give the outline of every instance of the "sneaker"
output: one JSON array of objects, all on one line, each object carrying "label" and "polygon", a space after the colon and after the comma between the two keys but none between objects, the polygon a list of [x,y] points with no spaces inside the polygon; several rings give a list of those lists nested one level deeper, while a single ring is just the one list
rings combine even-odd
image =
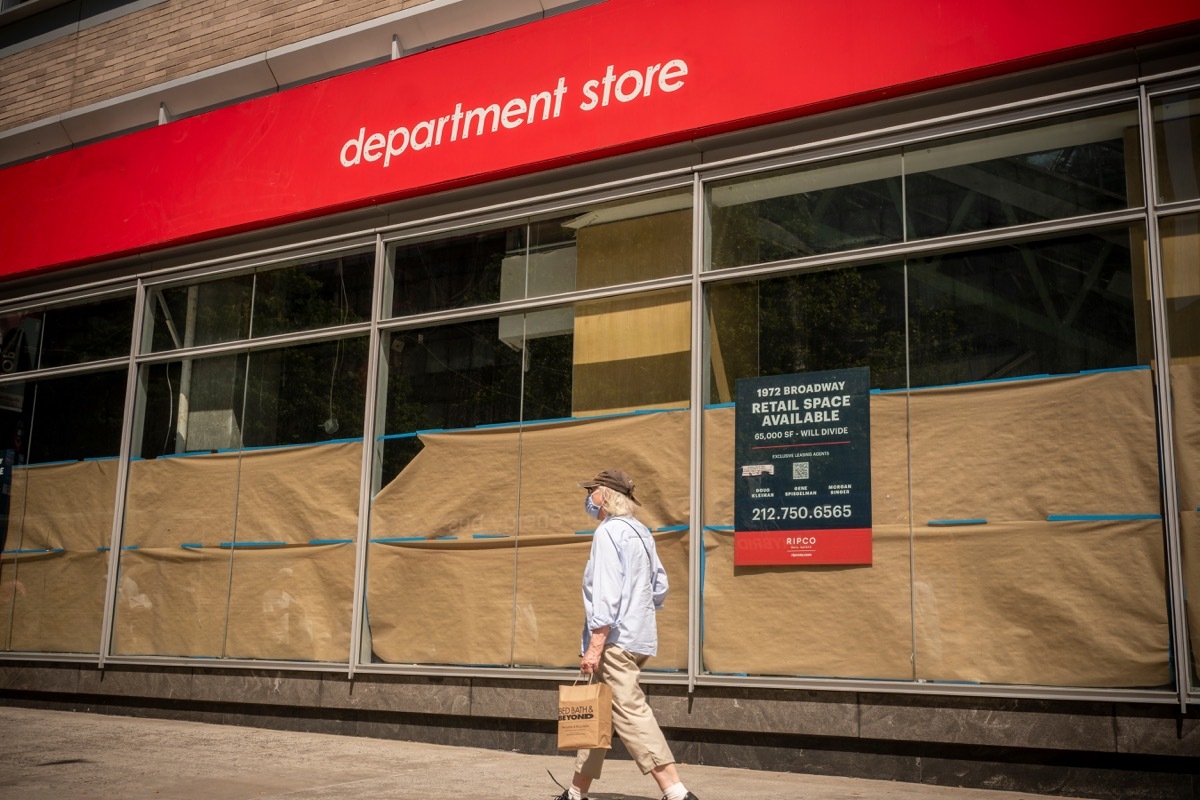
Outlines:
[{"label": "sneaker", "polygon": [[[688,791],[683,800],[700,800],[692,792]],[[661,800],[667,800],[665,796]],[[562,800],[562,798],[559,799]]]},{"label": "sneaker", "polygon": [[[570,800],[569,790],[556,780],[553,775],[547,770],[553,782],[563,789],[562,793],[554,800]],[[590,800],[585,795],[581,800]]]}]

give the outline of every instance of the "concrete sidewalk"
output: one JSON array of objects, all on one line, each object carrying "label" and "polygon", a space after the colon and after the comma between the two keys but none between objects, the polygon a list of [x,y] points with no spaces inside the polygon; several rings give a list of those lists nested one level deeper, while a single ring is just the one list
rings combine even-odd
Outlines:
[{"label": "concrete sidewalk", "polygon": [[[546,773],[549,769],[564,784],[570,778],[571,758],[566,754],[558,757],[323,734],[289,732],[169,720],[124,717],[0,706],[0,798],[19,800],[69,800],[76,798],[187,800],[258,800],[262,798],[288,798],[292,800],[438,800],[442,798],[493,798],[499,800],[551,800],[561,792]],[[917,800],[1016,800],[1040,795],[714,767],[682,764],[679,771],[687,784],[702,800]],[[652,779],[641,775],[631,761],[615,760],[606,765],[605,777],[593,785],[592,800],[659,800]]]}]

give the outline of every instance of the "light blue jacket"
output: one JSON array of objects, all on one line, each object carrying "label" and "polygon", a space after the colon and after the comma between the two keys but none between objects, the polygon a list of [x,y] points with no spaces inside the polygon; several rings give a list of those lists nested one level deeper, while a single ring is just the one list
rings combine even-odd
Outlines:
[{"label": "light blue jacket", "polygon": [[605,519],[595,531],[589,560],[585,568],[582,587],[586,621],[581,650],[587,650],[591,630],[611,625],[606,644],[615,644],[635,653],[654,656],[657,652],[656,610],[661,608],[669,589],[667,574],[658,556],[653,538],[646,526],[633,517],[611,517]]}]

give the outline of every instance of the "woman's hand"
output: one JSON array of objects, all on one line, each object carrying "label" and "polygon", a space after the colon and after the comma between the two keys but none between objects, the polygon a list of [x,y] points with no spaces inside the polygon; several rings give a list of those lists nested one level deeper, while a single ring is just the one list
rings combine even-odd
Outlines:
[{"label": "woman's hand", "polygon": [[587,648],[583,655],[580,666],[581,672],[588,675],[593,674],[598,668],[602,658],[604,649],[611,626],[594,629],[591,633]]},{"label": "woman's hand", "polygon": [[597,647],[593,645],[585,652],[581,661],[580,668],[582,673],[590,675],[594,673],[598,668],[602,657],[602,647]]}]

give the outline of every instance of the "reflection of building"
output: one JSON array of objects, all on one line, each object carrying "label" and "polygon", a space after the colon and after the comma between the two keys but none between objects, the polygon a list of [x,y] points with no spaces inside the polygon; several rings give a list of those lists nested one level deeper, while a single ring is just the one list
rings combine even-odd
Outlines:
[{"label": "reflection of building", "polygon": [[[716,4],[611,0],[568,10],[484,0],[346,7],[290,33],[199,5],[212,24],[163,76],[144,45],[184,12],[174,2],[134,3],[63,31],[51,24],[70,4],[38,0],[0,12],[0,72],[16,77],[0,111],[0,449],[14,452],[0,587],[0,637],[0,687],[96,704],[169,698],[261,716],[269,706],[321,706],[320,719],[369,707],[459,742],[462,715],[496,717],[522,747],[547,748],[549,694],[575,659],[579,573],[588,543],[576,480],[616,464],[635,475],[676,592],[660,619],[663,647],[648,680],[662,720],[706,762],[722,762],[725,731],[743,737],[767,766],[856,772],[941,782],[923,763],[981,763],[979,784],[1042,787],[1050,757],[1081,765],[1056,784],[1062,792],[1114,798],[1133,780],[1171,797],[1196,754],[1199,463],[1200,15],[1186,2],[1054,4],[1036,26],[1008,18],[1008,4],[936,4],[936,13],[862,0],[853,13],[779,0],[756,0],[734,15]],[[734,401],[737,379],[869,366],[874,565],[853,569],[735,570],[732,563]],[[294,692],[261,694],[260,669]],[[822,30],[801,51],[791,31]],[[114,67],[87,60],[106,47]]]}]

